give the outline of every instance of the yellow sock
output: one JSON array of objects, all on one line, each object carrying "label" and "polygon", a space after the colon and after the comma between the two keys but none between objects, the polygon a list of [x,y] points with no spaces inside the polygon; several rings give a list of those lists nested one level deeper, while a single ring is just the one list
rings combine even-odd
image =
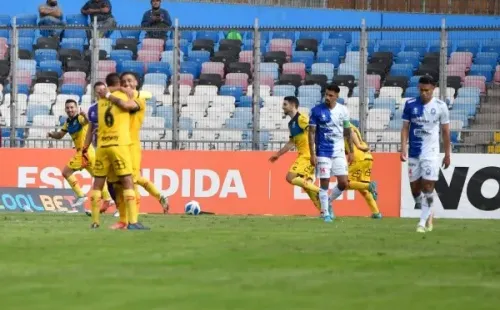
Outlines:
[{"label": "yellow sock", "polygon": [[362,191],[367,191],[369,188],[369,183],[353,181],[349,181],[348,189]]},{"label": "yellow sock", "polygon": [[159,190],[157,188],[152,182],[142,176],[137,179],[137,184],[144,188],[150,195],[154,197],[158,200],[160,200],[161,194]]},{"label": "yellow sock", "polygon": [[78,181],[74,175],[72,175],[68,177],[67,180],[72,189],[78,197],[84,197],[84,194],[78,183]]},{"label": "yellow sock", "polygon": [[320,190],[320,188],[313,183],[304,179],[305,178],[299,177],[297,177],[292,180],[292,184],[300,187],[308,191],[314,192],[314,193],[318,194]]},{"label": "yellow sock", "polygon": [[101,205],[102,195],[101,191],[97,190],[92,190],[91,195],[91,199],[92,213],[91,218],[92,216],[92,222],[95,223],[100,224],[100,209]]},{"label": "yellow sock", "polygon": [[105,183],[105,184],[102,191],[102,196],[103,200],[108,201],[112,200],[111,196],[108,190],[107,183]]},{"label": "yellow sock", "polygon": [[318,210],[321,210],[320,199],[319,201],[318,193],[313,191],[309,190],[306,189],[305,191],[308,195],[315,206]]},{"label": "yellow sock", "polygon": [[136,196],[136,204],[137,212],[139,215],[140,210],[141,198],[139,190],[139,188],[136,184],[134,187],[134,188]]},{"label": "yellow sock", "polygon": [[368,191],[366,190],[362,190],[364,191],[360,191],[360,193],[364,198],[370,209],[373,215],[374,214],[378,214],[379,212],[379,210],[376,202],[373,198],[372,194]]},{"label": "yellow sock", "polygon": [[132,189],[124,189],[123,191],[123,195],[125,202],[128,214],[129,224],[134,224],[138,222],[138,216],[137,207],[136,194],[134,190]]},{"label": "yellow sock", "polygon": [[118,184],[113,184],[114,188],[116,197],[116,201],[115,201],[119,214],[120,222],[128,224],[128,213],[123,194],[123,188],[122,186]]}]

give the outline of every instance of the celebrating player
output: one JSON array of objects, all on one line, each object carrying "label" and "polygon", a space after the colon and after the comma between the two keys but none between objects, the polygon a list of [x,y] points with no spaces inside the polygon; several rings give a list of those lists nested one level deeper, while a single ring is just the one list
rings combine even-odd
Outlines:
[{"label": "celebrating player", "polygon": [[315,167],[320,180],[320,188],[319,197],[322,211],[325,222],[332,222],[334,217],[332,205],[329,202],[328,190],[331,176],[336,176],[337,180],[337,184],[332,191],[332,201],[341,195],[348,185],[348,171],[344,147],[344,138],[347,143],[347,153],[349,164],[353,160],[353,144],[350,125],[350,120],[348,111],[346,107],[336,102],[341,89],[336,84],[332,84],[326,87],[325,98],[325,102],[314,107],[310,112],[309,129],[309,135],[310,163]]},{"label": "celebrating player", "polygon": [[368,146],[363,140],[359,131],[352,123],[351,125],[351,134],[353,142],[354,150],[353,160],[350,164],[348,170],[348,189],[359,191],[367,203],[372,213],[371,217],[375,219],[380,219],[382,216],[376,203],[377,197],[376,183],[371,181],[371,171],[373,163],[373,157]]},{"label": "celebrating player", "polygon": [[[123,187],[123,195],[127,210],[132,215],[129,219],[128,229],[146,229],[142,224],[134,220],[137,216],[137,202],[133,179],[132,175],[133,171],[130,149],[131,142],[130,133],[130,111],[138,110],[138,104],[124,93],[120,91],[116,91],[111,94],[106,88],[98,94],[99,97],[97,111],[99,124],[97,134],[98,146],[96,154],[95,177],[91,198],[92,206],[92,218],[93,222],[90,228],[98,228],[100,225],[99,201],[101,200],[101,192],[104,186],[106,178],[110,173],[114,173],[118,177],[120,182]],[[86,148],[91,144],[87,135]]]},{"label": "celebrating player", "polygon": [[422,76],[419,81],[420,96],[409,100],[405,104],[403,112],[403,127],[401,133],[401,158],[403,162],[408,160],[408,168],[411,190],[416,203],[421,205],[421,216],[417,228],[417,232],[424,233],[433,229],[431,208],[434,200],[434,184],[439,179],[440,165],[439,157],[440,153],[439,131],[441,127],[445,155],[442,164],[445,169],[449,167],[451,158],[450,127],[449,113],[445,102],[433,97],[433,93],[436,83],[430,76]]},{"label": "celebrating player", "polygon": [[285,115],[290,116],[291,119],[288,125],[290,133],[290,139],[280,150],[269,159],[272,164],[295,146],[298,152],[298,156],[287,174],[286,179],[288,183],[298,186],[304,189],[314,204],[316,208],[321,209],[321,207],[318,196],[319,192],[319,188],[313,183],[314,166],[310,165],[310,156],[308,138],[308,133],[309,121],[308,117],[298,112],[299,100],[293,96],[284,97],[283,108]]},{"label": "celebrating player", "polygon": [[[68,99],[65,103],[65,111],[68,117],[65,122],[60,131],[47,133],[47,137],[55,139],[61,139],[68,133],[70,134],[76,150],[76,154],[72,157],[67,165],[63,168],[62,173],[64,177],[75,193],[77,197],[76,201],[72,205],[74,208],[82,206],[86,199],[86,197],[81,188],[74,174],[78,170],[86,169],[93,177],[94,173],[93,169],[95,161],[95,149],[92,147],[88,148],[85,155],[82,153],[85,139],[89,125],[88,124],[88,120],[84,112],[78,112],[79,109],[76,101],[72,99]],[[111,199],[109,192],[107,190],[103,192],[104,203],[110,204]]]}]

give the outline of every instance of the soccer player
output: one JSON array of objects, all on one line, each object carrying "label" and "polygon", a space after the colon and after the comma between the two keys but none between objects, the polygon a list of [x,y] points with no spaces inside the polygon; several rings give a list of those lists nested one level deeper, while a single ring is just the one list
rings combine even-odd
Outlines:
[{"label": "soccer player", "polygon": [[284,97],[283,108],[284,114],[292,118],[288,124],[290,135],[290,139],[278,152],[270,157],[269,161],[273,163],[294,147],[298,150],[298,155],[295,161],[290,168],[286,176],[286,181],[291,184],[303,188],[310,198],[316,208],[321,209],[321,207],[318,196],[320,188],[314,185],[312,177],[315,169],[310,163],[310,157],[308,137],[308,133],[309,121],[308,117],[298,112],[299,100],[293,96]]},{"label": "soccer player", "polygon": [[311,109],[309,124],[309,136],[310,162],[312,166],[316,167],[317,174],[320,179],[320,188],[319,197],[322,211],[325,222],[332,222],[334,217],[332,204],[329,203],[328,190],[331,176],[336,176],[337,180],[337,184],[332,191],[332,201],[341,195],[348,185],[348,169],[344,146],[344,138],[348,147],[347,152],[349,164],[353,159],[353,152],[354,150],[351,130],[349,113],[346,107],[337,103],[337,100],[341,89],[335,84],[331,84],[326,87],[325,98],[325,102],[316,106]]},{"label": "soccer player", "polygon": [[[86,154],[83,154],[84,141],[89,127],[89,122],[84,112],[79,112],[78,103],[72,99],[68,99],[65,103],[65,111],[68,117],[62,127],[60,131],[47,133],[47,137],[55,139],[61,139],[68,133],[69,133],[73,141],[76,153],[70,160],[67,165],[63,168],[62,173],[64,177],[75,193],[77,197],[76,201],[72,205],[74,208],[82,206],[86,199],[86,197],[73,173],[85,169],[94,177],[94,173],[93,169],[95,161],[95,149],[92,147],[87,150]],[[110,203],[111,198],[108,191],[103,192],[104,203]]]},{"label": "soccer player", "polygon": [[[126,94],[120,91],[116,91],[112,94],[106,89],[100,91],[97,110],[98,118],[98,130],[97,134],[98,146],[96,154],[95,177],[91,198],[92,206],[92,223],[91,228],[99,228],[100,224],[100,219],[99,204],[106,178],[110,173],[114,173],[118,177],[120,182],[123,187],[123,197],[126,205],[127,211],[133,214],[132,218],[129,218],[129,223],[126,229],[147,229],[135,219],[137,210],[137,203],[136,194],[134,188],[132,164],[130,153],[131,138],[130,137],[130,111],[138,108],[137,103]],[[88,135],[85,145],[85,148],[89,147],[90,143]]]},{"label": "soccer player", "polygon": [[351,125],[352,137],[354,149],[353,159],[348,168],[348,188],[346,189],[356,190],[361,194],[367,203],[372,213],[371,217],[375,219],[381,219],[382,215],[379,210],[376,202],[377,198],[376,182],[371,182],[371,172],[373,164],[373,157],[368,146],[363,140],[359,131],[352,123]]},{"label": "soccer player", "polygon": [[449,166],[451,159],[450,124],[448,108],[445,102],[433,97],[433,93],[436,83],[430,76],[422,76],[419,81],[420,97],[409,99],[405,104],[402,117],[403,125],[401,132],[401,161],[408,161],[408,170],[411,190],[416,203],[421,205],[421,215],[416,232],[423,233],[433,230],[432,219],[432,205],[435,198],[434,191],[435,182],[439,179],[440,165],[440,145],[439,132],[441,128],[445,156],[441,163],[446,170]]}]

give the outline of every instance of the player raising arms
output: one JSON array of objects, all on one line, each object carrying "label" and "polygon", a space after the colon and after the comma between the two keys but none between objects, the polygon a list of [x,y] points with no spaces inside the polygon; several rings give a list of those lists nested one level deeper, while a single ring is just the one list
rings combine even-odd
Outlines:
[{"label": "player raising arms", "polygon": [[[92,206],[92,223],[91,228],[98,228],[100,225],[100,219],[99,204],[106,178],[111,173],[117,176],[123,188],[123,195],[127,210],[132,216],[129,220],[128,229],[146,229],[143,225],[132,219],[137,218],[137,203],[136,194],[134,188],[132,162],[130,155],[130,147],[131,143],[130,132],[130,111],[138,110],[138,104],[126,94],[120,91],[116,91],[111,94],[107,89],[103,89],[98,95],[99,97],[97,110],[98,118],[98,128],[97,135],[98,145],[96,154],[95,177],[91,198]],[[88,134],[84,147],[89,147],[91,139]]]},{"label": "player raising arms", "polygon": [[371,172],[373,164],[373,157],[368,146],[363,140],[359,131],[352,123],[351,125],[351,134],[354,148],[353,151],[353,159],[348,168],[348,179],[349,183],[347,189],[359,191],[368,205],[372,213],[371,217],[375,219],[379,219],[383,216],[379,211],[376,201],[377,197],[376,183],[371,181]]},{"label": "player raising arms", "polygon": [[309,121],[308,117],[298,112],[299,100],[293,96],[284,97],[283,110],[286,115],[292,117],[288,125],[290,133],[290,139],[280,150],[269,159],[272,164],[294,147],[298,150],[298,155],[286,176],[286,181],[291,184],[303,188],[314,204],[316,208],[321,209],[321,207],[318,196],[320,188],[314,185],[312,177],[315,169],[310,162],[310,157],[308,137],[308,133]]},{"label": "player raising arms", "polygon": [[445,154],[442,164],[445,169],[449,167],[451,159],[450,121],[447,105],[442,101],[433,97],[433,93],[436,83],[430,76],[422,76],[419,81],[420,96],[409,100],[405,104],[403,112],[403,126],[401,132],[401,161],[408,161],[408,170],[411,190],[416,203],[421,205],[421,216],[417,228],[417,232],[424,233],[433,229],[431,208],[435,197],[434,192],[435,182],[439,179],[440,165],[440,149],[439,132],[441,128]]},{"label": "player raising arms", "polygon": [[[78,112],[79,108],[77,102],[72,99],[68,99],[65,103],[65,111],[68,117],[62,127],[60,131],[47,133],[47,137],[55,139],[61,139],[68,133],[69,133],[73,141],[76,153],[70,160],[67,165],[63,168],[62,173],[64,177],[75,193],[77,197],[76,201],[72,205],[74,208],[82,206],[86,199],[86,197],[73,173],[85,169],[94,177],[95,149],[92,147],[88,148],[85,155],[82,153],[87,132],[89,128],[89,122],[84,112]],[[103,197],[106,203],[110,204],[111,198],[109,193],[107,190],[103,192]]]},{"label": "player raising arms", "polygon": [[341,89],[335,84],[331,84],[326,87],[325,98],[325,102],[314,107],[310,112],[309,129],[310,164],[316,167],[317,174],[320,179],[320,188],[319,197],[322,211],[325,222],[332,222],[334,217],[332,205],[329,202],[328,190],[331,176],[336,176],[337,180],[337,184],[332,191],[332,201],[341,195],[348,185],[348,170],[344,147],[344,138],[348,147],[347,151],[349,162],[353,160],[353,144],[351,132],[349,113],[346,107],[337,103],[337,100]]}]

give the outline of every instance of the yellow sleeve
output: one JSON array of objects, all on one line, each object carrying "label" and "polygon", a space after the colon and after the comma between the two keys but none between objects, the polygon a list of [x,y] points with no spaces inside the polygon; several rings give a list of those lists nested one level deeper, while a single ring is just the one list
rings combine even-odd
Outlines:
[{"label": "yellow sleeve", "polygon": [[137,104],[139,108],[139,110],[141,110],[145,111],[146,107],[146,99],[145,99],[141,97],[138,98],[134,100]]},{"label": "yellow sleeve", "polygon": [[88,122],[86,118],[81,115],[78,115],[78,121],[81,125],[85,125],[89,123]]},{"label": "yellow sleeve", "polygon": [[302,114],[301,114],[298,119],[298,124],[301,129],[306,130],[308,128],[309,124],[309,118],[306,116]]},{"label": "yellow sleeve", "polygon": [[61,129],[61,131],[68,132],[68,125],[67,121],[65,121]]}]

